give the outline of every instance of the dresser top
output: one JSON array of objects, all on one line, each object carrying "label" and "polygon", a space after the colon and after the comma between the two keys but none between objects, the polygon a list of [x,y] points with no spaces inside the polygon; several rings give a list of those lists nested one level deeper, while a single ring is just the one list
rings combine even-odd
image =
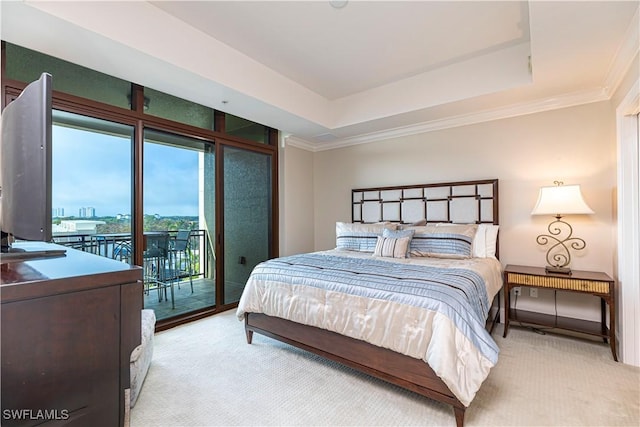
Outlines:
[{"label": "dresser top", "polygon": [[101,256],[54,244],[39,242],[27,242],[14,245],[29,251],[58,250],[66,250],[64,256],[38,258],[0,264],[0,297],[3,303],[12,300],[45,296],[63,292],[70,292],[93,288],[139,281],[142,279],[142,268],[134,266]]}]

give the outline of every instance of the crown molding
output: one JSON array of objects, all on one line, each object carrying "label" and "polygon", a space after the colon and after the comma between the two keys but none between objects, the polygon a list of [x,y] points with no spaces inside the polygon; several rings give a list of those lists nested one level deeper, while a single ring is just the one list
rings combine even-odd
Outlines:
[{"label": "crown molding", "polygon": [[625,37],[612,62],[604,82],[605,88],[610,98],[614,94],[623,80],[627,72],[631,67],[634,60],[640,51],[640,8],[638,8],[632,19],[630,24],[625,33]]},{"label": "crown molding", "polygon": [[313,152],[321,151],[317,149],[318,145],[317,143],[313,143],[297,137],[289,136],[284,139],[286,145],[289,145],[298,148]]},{"label": "crown molding", "polygon": [[561,96],[512,105],[505,107],[463,115],[423,122],[418,124],[365,134],[328,143],[314,143],[299,138],[289,137],[286,143],[315,152],[324,151],[385,140],[462,126],[502,119],[541,112],[606,100],[610,98],[607,92],[603,87],[590,90],[566,94]]},{"label": "crown molding", "polygon": [[612,96],[621,84],[624,77],[631,67],[634,59],[640,50],[640,7],[633,16],[625,34],[624,39],[612,62],[604,82],[605,88],[609,96]]}]

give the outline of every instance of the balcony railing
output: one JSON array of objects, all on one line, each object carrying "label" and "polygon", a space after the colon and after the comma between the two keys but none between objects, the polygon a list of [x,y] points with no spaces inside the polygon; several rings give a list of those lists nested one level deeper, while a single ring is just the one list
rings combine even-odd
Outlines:
[{"label": "balcony railing", "polygon": [[[65,233],[52,237],[55,243],[128,263],[132,263],[131,233]],[[191,258],[191,277],[210,278],[210,264],[215,258],[206,231],[200,229],[191,230],[188,241],[188,253]],[[168,231],[171,240],[175,241],[177,231]],[[188,275],[184,269],[180,268],[183,277]]]}]

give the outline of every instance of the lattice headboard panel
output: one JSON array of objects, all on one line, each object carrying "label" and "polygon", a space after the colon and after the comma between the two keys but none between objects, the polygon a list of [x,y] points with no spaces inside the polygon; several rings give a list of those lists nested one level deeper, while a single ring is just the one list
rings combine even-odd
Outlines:
[{"label": "lattice headboard panel", "polygon": [[405,224],[410,224],[425,219],[429,223],[449,222],[454,223],[485,223],[498,224],[498,179],[485,180],[386,187],[352,189],[352,222],[361,223],[373,223],[383,221]]}]

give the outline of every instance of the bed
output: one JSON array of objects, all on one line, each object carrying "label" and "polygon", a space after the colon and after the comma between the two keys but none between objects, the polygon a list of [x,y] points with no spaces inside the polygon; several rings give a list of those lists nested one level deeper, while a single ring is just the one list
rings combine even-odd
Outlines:
[{"label": "bed", "polygon": [[498,196],[498,179],[408,186],[352,189],[352,223],[336,223],[336,249],[273,259],[255,266],[246,285],[237,310],[237,317],[244,321],[248,344],[256,332],[307,350],[438,401],[452,405],[458,427],[464,424],[464,413],[497,360],[499,351],[490,334],[499,318],[499,292],[502,286],[501,263],[497,260]]}]

